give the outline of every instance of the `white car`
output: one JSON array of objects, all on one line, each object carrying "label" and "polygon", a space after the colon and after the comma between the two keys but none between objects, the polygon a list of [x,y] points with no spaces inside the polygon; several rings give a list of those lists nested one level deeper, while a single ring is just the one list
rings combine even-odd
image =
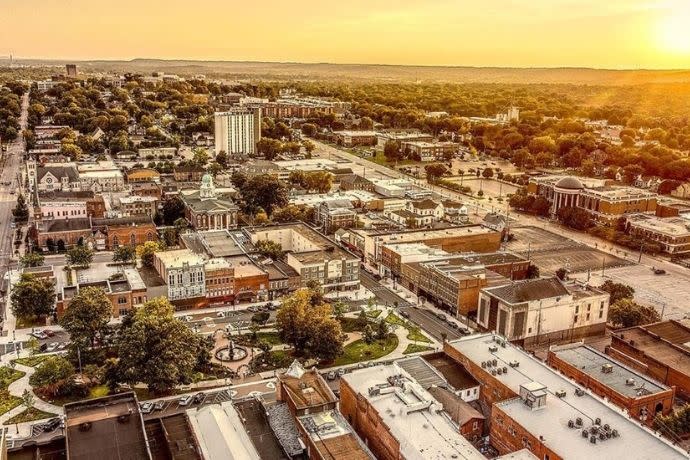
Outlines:
[{"label": "white car", "polygon": [[145,402],[140,404],[140,409],[141,413],[146,414],[148,414],[152,412],[154,407],[153,403],[149,402]]},{"label": "white car", "polygon": [[193,398],[193,396],[191,395],[185,395],[178,400],[178,404],[181,406],[187,406],[192,402]]},{"label": "white car", "polygon": [[45,339],[48,337],[44,332],[40,331],[36,331],[29,334],[38,339]]},{"label": "white car", "polygon": [[225,312],[221,311],[220,311],[216,313],[216,316],[219,318],[224,318],[226,316]]},{"label": "white car", "polygon": [[52,352],[56,351],[59,347],[59,343],[55,342],[48,344],[47,349],[46,347],[46,352]]}]

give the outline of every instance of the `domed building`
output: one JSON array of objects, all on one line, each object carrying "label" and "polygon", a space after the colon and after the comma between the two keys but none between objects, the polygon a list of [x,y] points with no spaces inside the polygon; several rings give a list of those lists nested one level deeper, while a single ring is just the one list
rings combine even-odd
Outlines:
[{"label": "domed building", "polygon": [[552,209],[552,213],[557,213],[559,209],[566,207],[576,207],[578,203],[578,198],[581,191],[585,188],[581,182],[576,178],[572,176],[567,176],[562,178],[555,183],[553,188]]},{"label": "domed building", "polygon": [[229,195],[223,193],[219,193],[216,189],[211,175],[207,173],[202,178],[201,184],[199,190],[188,193],[181,193],[181,197],[185,204],[185,216],[192,226],[197,230],[206,230],[229,229],[237,227],[237,215],[239,210]]}]

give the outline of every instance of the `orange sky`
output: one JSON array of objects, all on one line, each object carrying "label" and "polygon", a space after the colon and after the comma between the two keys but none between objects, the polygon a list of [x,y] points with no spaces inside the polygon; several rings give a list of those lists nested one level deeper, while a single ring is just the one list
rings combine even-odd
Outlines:
[{"label": "orange sky", "polygon": [[486,66],[577,66],[607,68],[690,68],[690,0],[294,0],[237,1],[233,0],[123,0],[106,2],[99,0],[0,0],[0,56],[11,53],[20,58],[113,59],[150,58],[400,64]]}]

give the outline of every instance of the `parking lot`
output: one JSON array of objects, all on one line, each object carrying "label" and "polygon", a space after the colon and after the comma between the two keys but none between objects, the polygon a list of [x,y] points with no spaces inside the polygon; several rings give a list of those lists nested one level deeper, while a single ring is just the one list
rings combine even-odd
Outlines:
[{"label": "parking lot", "polygon": [[[687,269],[680,267],[663,275],[656,275],[649,267],[642,265],[633,265],[614,269],[605,270],[603,278],[600,271],[592,276],[590,282],[594,285],[599,285],[607,280],[632,286],[635,290],[635,299],[638,303],[654,307],[662,314],[663,310],[663,319],[683,319],[685,315],[690,314],[690,275]],[[583,279],[587,275],[581,274],[576,278]]]}]

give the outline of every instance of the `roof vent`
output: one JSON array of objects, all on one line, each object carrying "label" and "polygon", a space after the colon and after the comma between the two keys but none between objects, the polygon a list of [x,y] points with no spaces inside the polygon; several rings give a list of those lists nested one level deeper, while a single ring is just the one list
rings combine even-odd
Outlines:
[{"label": "roof vent", "polygon": [[79,431],[85,432],[90,430],[92,426],[92,423],[90,422],[84,422],[79,425]]},{"label": "roof vent", "polygon": [[489,352],[492,352],[493,353],[498,351],[498,347],[493,345],[491,346],[489,346]]},{"label": "roof vent", "polygon": [[613,367],[611,364],[607,363],[605,364],[603,364],[601,368],[602,373],[608,374],[613,372]]},{"label": "roof vent", "polygon": [[566,395],[566,391],[562,389],[557,391],[556,391],[555,395],[560,398],[564,398]]},{"label": "roof vent", "polygon": [[588,438],[589,436],[589,434],[588,430],[583,430],[581,433],[582,437],[584,438]]},{"label": "roof vent", "polygon": [[576,396],[580,397],[584,395],[585,393],[585,391],[584,390],[580,388],[576,388],[575,391]]},{"label": "roof vent", "polygon": [[625,383],[627,387],[628,386],[634,386],[635,384],[635,379],[633,378],[628,378]]},{"label": "roof vent", "polygon": [[509,366],[515,368],[519,367],[520,362],[516,360],[509,362]]},{"label": "roof vent", "polygon": [[508,369],[505,365],[503,368],[503,372],[505,375],[508,371]]}]

